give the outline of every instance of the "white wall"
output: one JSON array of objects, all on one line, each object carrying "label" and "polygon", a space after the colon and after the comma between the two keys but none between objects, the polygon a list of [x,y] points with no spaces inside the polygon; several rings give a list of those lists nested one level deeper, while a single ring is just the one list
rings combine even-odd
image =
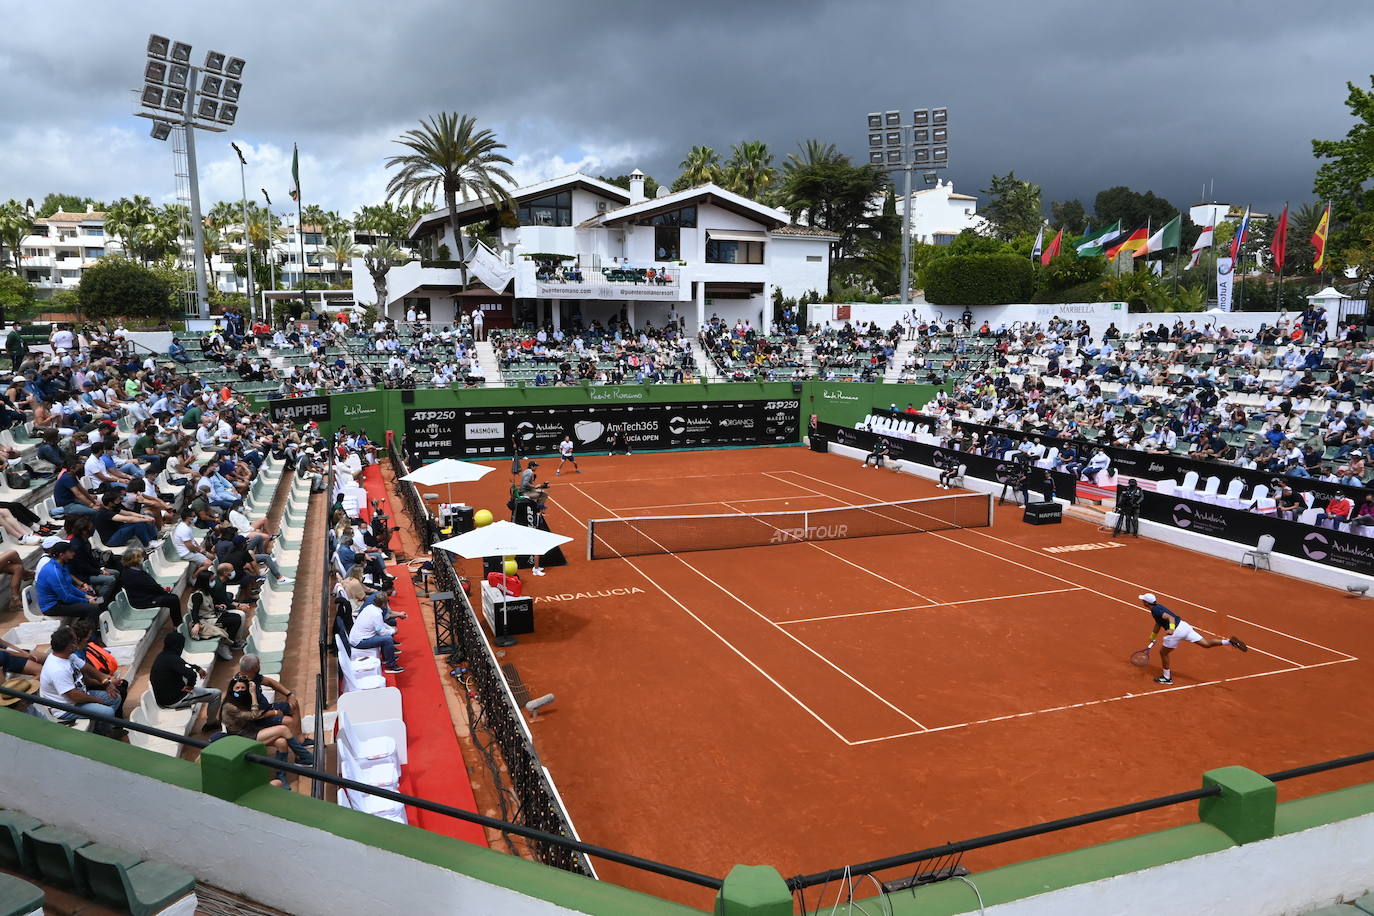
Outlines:
[{"label": "white wall", "polygon": [[[784,297],[795,299],[813,290],[823,296],[828,295],[829,242],[825,240],[790,236],[771,236],[766,246],[765,259],[773,286],[781,288]],[[820,256],[821,261],[811,262],[807,261],[808,256]]]}]

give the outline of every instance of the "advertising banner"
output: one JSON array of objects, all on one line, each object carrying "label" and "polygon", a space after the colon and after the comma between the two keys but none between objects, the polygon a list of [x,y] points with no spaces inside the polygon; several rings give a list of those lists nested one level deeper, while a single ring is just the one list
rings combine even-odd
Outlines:
[{"label": "advertising banner", "polygon": [[1275,538],[1274,552],[1365,575],[1374,575],[1374,538],[1285,520],[1273,516],[1218,506],[1146,491],[1141,511],[1141,518],[1182,530],[1224,539],[1248,547],[1255,546],[1262,535],[1267,534]]},{"label": "advertising banner", "polygon": [[1232,311],[1233,293],[1233,260],[1228,257],[1220,257],[1216,259],[1217,279],[1217,294],[1219,310],[1227,312]]},{"label": "advertising banner", "polygon": [[322,424],[330,421],[332,416],[331,405],[332,398],[326,396],[270,400],[268,404],[273,421],[285,421],[299,425],[313,420]]},{"label": "advertising banner", "polygon": [[564,435],[571,435],[578,452],[608,451],[616,431],[622,433],[630,449],[646,450],[782,444],[797,441],[800,421],[800,399],[682,403],[612,403],[535,408],[507,407],[477,407],[405,410],[405,430],[408,448],[418,461],[426,462],[445,457],[478,458],[510,454],[512,438],[517,439],[524,454],[554,454]]}]

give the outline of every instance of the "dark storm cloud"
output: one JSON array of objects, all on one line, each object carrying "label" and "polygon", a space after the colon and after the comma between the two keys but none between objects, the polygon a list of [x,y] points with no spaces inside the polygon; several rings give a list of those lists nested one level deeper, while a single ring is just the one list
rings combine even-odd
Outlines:
[{"label": "dark storm cloud", "polygon": [[[1264,208],[1311,198],[1311,137],[1339,136],[1349,124],[1342,102],[1347,79],[1367,86],[1374,16],[1365,2],[1161,2],[1131,6],[1073,2],[700,2],[679,7],[639,2],[514,2],[495,3],[296,4],[81,6],[77,28],[71,10],[33,6],[0,36],[0,198],[69,190],[107,199],[135,192],[164,197],[170,185],[166,152],[130,114],[144,38],[151,30],[190,40],[200,56],[211,46],[249,59],[240,126],[230,135],[251,149],[249,184],[271,183],[283,193],[291,143],[300,143],[307,198],[345,210],[379,197],[392,138],[427,114],[446,109],[473,113],[507,142],[522,178],[542,177],[577,167],[614,174],[636,166],[667,182],[690,145],[707,144],[726,154],[731,144],[755,138],[767,141],[779,160],[811,136],[863,156],[863,116],[869,109],[946,104],[951,108],[952,179],[972,194],[993,174],[1012,170],[1044,187],[1045,199],[1083,198],[1115,183],[1157,191],[1181,206],[1194,201],[1203,183],[1215,179],[1217,197]],[[207,197],[237,195],[237,167],[222,137],[202,142]]]}]

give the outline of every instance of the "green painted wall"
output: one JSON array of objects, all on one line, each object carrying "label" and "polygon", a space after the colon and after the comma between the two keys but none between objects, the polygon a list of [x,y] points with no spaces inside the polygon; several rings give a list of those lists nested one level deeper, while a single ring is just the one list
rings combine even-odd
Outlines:
[{"label": "green painted wall", "polygon": [[[909,402],[919,408],[937,392],[937,386],[906,384],[804,382],[801,395],[794,394],[792,382],[723,382],[688,385],[477,388],[421,389],[410,392],[384,390],[332,395],[331,420],[320,425],[325,435],[332,435],[340,425],[364,429],[374,441],[382,442],[388,429],[403,432],[405,409],[435,409],[459,407],[578,406],[603,403],[646,403],[701,402],[744,399],[802,399],[801,422],[804,428],[811,413],[823,422],[852,426],[876,408],[886,408],[895,403],[902,410]],[[414,396],[410,404],[402,402],[405,393]]]}]

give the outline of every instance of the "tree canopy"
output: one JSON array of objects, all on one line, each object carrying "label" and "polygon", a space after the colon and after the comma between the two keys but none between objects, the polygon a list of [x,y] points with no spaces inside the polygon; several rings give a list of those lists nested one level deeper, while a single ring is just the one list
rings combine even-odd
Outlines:
[{"label": "tree canopy", "polygon": [[59,209],[69,213],[82,213],[87,211],[88,207],[98,211],[106,210],[106,205],[92,198],[67,193],[53,192],[46,195],[41,203],[36,209],[36,218],[46,218],[56,213]]},{"label": "tree canopy", "polygon": [[1041,192],[1039,185],[1017,178],[1013,170],[1004,176],[992,175],[989,187],[979,191],[990,198],[979,211],[991,234],[1000,240],[1009,241],[1020,235],[1029,234],[1034,235],[1043,223]]},{"label": "tree canopy", "polygon": [[[1374,188],[1370,185],[1374,176],[1374,91],[1362,89],[1352,82],[1347,84],[1348,93],[1345,103],[1355,121],[1342,139],[1312,141],[1313,154],[1321,163],[1315,174],[1313,189],[1320,199],[1332,201],[1333,215],[1327,246],[1328,271],[1338,272],[1345,268],[1355,268],[1363,283],[1374,281]],[[1374,75],[1369,81],[1374,89]]]},{"label": "tree canopy", "polygon": [[120,316],[157,318],[173,315],[172,301],[173,287],[165,277],[127,258],[116,256],[107,256],[84,271],[77,291],[83,313],[93,318],[104,318]]},{"label": "tree canopy", "polygon": [[1123,231],[1130,231],[1148,225],[1160,227],[1179,214],[1179,210],[1168,201],[1156,195],[1151,191],[1137,192],[1125,186],[1116,186],[1099,192],[1094,199],[1094,226],[1108,226],[1119,220]]}]

